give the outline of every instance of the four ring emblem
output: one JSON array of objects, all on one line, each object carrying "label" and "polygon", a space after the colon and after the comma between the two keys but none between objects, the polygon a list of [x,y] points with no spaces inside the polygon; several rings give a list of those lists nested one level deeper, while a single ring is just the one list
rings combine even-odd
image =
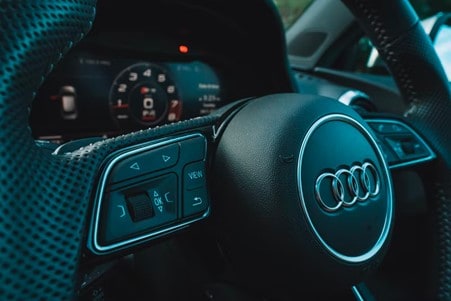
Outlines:
[{"label": "four ring emblem", "polygon": [[367,162],[360,165],[355,165],[348,169],[340,169],[334,173],[327,172],[323,173],[317,178],[315,188],[315,196],[320,206],[327,212],[335,212],[344,207],[351,207],[358,202],[364,202],[373,197],[378,195],[380,191],[380,180],[376,167],[371,163]]}]

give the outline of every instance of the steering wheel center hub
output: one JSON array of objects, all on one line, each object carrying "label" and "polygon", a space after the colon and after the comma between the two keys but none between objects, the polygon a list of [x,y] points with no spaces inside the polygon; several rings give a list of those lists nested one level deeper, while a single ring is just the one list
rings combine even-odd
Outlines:
[{"label": "steering wheel center hub", "polygon": [[308,276],[308,284],[301,286],[304,294],[307,287],[313,291],[321,290],[321,283],[333,283],[333,287],[329,286],[330,291],[347,287],[362,280],[365,275],[377,267],[386,249],[391,230],[393,207],[391,181],[387,166],[368,125],[354,110],[332,99],[317,96],[293,94],[277,94],[256,99],[247,103],[227,124],[218,144],[213,170],[215,180],[212,191],[215,205],[212,209],[222,236],[221,242],[226,253],[247,284],[250,278],[258,288],[272,287],[279,292],[300,289],[296,278],[278,276],[302,273]]},{"label": "steering wheel center hub", "polygon": [[388,236],[393,213],[392,191],[388,168],[378,147],[376,142],[366,128],[354,118],[341,114],[331,114],[320,118],[312,125],[305,136],[301,146],[298,163],[298,187],[301,204],[307,220],[314,234],[323,247],[333,256],[346,262],[353,263],[366,261],[376,254],[383,246]]}]

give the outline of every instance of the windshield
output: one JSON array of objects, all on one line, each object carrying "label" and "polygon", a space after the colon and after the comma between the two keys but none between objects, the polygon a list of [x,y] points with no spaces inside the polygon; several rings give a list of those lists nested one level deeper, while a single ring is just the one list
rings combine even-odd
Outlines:
[{"label": "windshield", "polygon": [[439,57],[442,62],[449,81],[451,81],[451,26],[445,23],[439,30],[436,36],[434,43],[435,48]]},{"label": "windshield", "polygon": [[[451,0],[410,0],[410,2],[420,18],[421,24],[431,39],[444,68],[449,80],[451,81]],[[381,59],[375,47],[371,43],[369,37],[364,36],[344,49],[346,49],[336,62],[330,67],[342,70],[374,74],[387,75],[388,71],[384,63]],[[286,30],[299,19],[308,7],[314,0],[273,0],[278,8],[284,25]],[[346,56],[351,54],[351,57]]]},{"label": "windshield", "polygon": [[[285,29],[288,29],[302,14],[305,10],[314,0],[273,0],[279,10]],[[451,12],[451,0],[410,0],[410,2],[416,11],[420,18],[420,19],[424,19],[439,12]]]},{"label": "windshield", "polygon": [[434,15],[439,12],[450,12],[451,10],[451,0],[410,0],[410,2],[416,11],[416,12],[420,18],[420,19],[424,19],[433,15]]},{"label": "windshield", "polygon": [[305,10],[314,0],[273,0],[279,10],[285,29],[289,28],[302,14]]}]

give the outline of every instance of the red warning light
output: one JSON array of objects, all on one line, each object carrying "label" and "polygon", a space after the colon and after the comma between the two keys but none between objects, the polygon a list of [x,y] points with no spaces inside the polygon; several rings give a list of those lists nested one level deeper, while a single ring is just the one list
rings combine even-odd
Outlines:
[{"label": "red warning light", "polygon": [[144,86],[142,88],[141,86],[140,93],[143,95],[149,93],[150,89],[148,87]]},{"label": "red warning light", "polygon": [[189,50],[188,46],[184,45],[179,45],[179,52],[185,54],[189,52]]}]

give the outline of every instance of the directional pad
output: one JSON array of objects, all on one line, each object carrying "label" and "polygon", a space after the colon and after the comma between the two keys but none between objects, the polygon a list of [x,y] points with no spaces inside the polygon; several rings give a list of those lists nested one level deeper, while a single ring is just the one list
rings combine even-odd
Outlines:
[{"label": "directional pad", "polygon": [[175,165],[177,163],[179,156],[179,146],[175,143],[170,145],[138,153],[119,160],[115,165],[115,167],[111,174],[110,182],[115,183],[151,173],[159,170],[168,168]]},{"label": "directional pad", "polygon": [[206,172],[206,138],[198,133],[167,140],[133,146],[113,153],[105,161],[105,169],[101,176],[99,189],[94,212],[94,221],[88,246],[95,254],[103,254],[113,252],[129,246],[141,244],[146,241],[188,226],[188,225],[208,216],[210,203],[208,198]]}]

